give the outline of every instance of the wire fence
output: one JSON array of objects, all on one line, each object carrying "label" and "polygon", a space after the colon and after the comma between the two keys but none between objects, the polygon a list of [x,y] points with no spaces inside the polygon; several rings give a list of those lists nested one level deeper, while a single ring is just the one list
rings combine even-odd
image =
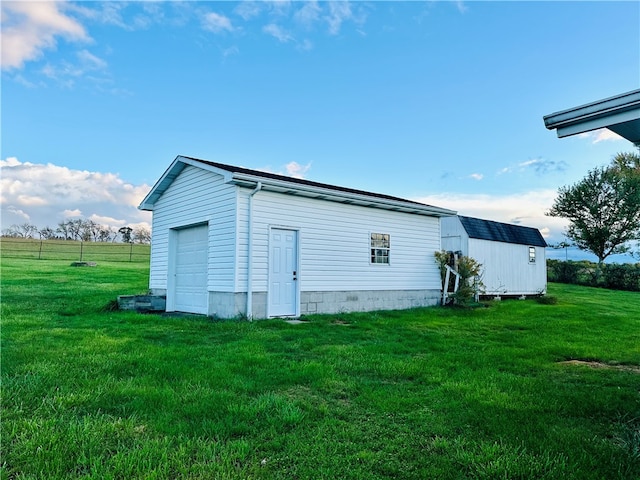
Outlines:
[{"label": "wire fence", "polygon": [[0,253],[3,257],[12,258],[24,258],[48,260],[97,261],[148,263],[150,259],[150,245],[146,244],[118,243],[53,240],[43,240],[3,237],[0,241]]}]

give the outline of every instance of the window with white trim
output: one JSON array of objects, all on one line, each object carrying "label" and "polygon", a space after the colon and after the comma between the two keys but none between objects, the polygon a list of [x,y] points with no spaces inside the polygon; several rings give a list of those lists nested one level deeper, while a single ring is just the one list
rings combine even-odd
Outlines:
[{"label": "window with white trim", "polygon": [[532,264],[536,263],[536,251],[535,247],[529,247],[529,263]]},{"label": "window with white trim", "polygon": [[375,233],[371,233],[370,242],[370,249],[371,255],[370,259],[371,264],[389,264],[390,240],[390,234]]}]

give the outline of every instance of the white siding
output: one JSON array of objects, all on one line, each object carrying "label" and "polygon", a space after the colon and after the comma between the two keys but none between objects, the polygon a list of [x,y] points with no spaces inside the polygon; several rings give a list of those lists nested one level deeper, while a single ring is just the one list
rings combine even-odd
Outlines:
[{"label": "white siding", "polygon": [[150,274],[150,289],[167,289],[169,246],[169,230],[207,222],[209,226],[209,265],[207,281],[209,290],[232,292],[234,283],[236,222],[235,208],[236,196],[236,187],[222,183],[223,177],[199,168],[187,166],[155,203],[153,214],[153,231]]},{"label": "white siding", "polygon": [[442,241],[442,249],[455,252],[457,251],[461,251],[463,255],[468,256],[469,237],[457,216],[453,216],[449,217],[444,217],[441,219]]},{"label": "white siding", "polygon": [[[255,195],[253,202],[254,227],[253,250],[253,291],[266,291],[268,277],[268,236],[270,227],[285,227],[299,230],[300,257],[299,262],[300,291],[400,290],[440,289],[440,277],[434,258],[434,252],[440,249],[440,231],[438,218],[396,212],[262,191]],[[247,253],[247,239],[248,189],[241,189],[239,199],[238,245],[237,250],[239,271],[236,286],[239,291],[246,291]],[[370,265],[370,234],[372,233],[390,233],[390,265]]]},{"label": "white siding", "polygon": [[489,295],[497,294],[510,295],[532,295],[546,292],[546,269],[545,248],[536,246],[536,263],[529,263],[529,245],[514,244],[475,239],[469,239],[469,255],[483,265],[483,282],[485,286],[485,293]]}]

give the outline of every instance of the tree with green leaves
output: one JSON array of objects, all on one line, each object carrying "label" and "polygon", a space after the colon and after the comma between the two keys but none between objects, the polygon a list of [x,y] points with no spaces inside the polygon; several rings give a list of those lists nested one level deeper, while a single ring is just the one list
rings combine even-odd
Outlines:
[{"label": "tree with green leaves", "polygon": [[128,226],[125,226],[118,229],[118,234],[119,232],[122,236],[122,241],[125,243],[133,243],[132,238],[132,236],[133,228],[132,228]]},{"label": "tree with green leaves", "polygon": [[570,222],[565,235],[580,248],[597,255],[599,268],[608,256],[618,253],[625,253],[629,251],[629,242],[640,239],[640,156],[635,153],[618,153],[609,166],[598,167],[588,172],[586,177],[574,185],[560,188],[553,205],[547,215],[567,218]]}]

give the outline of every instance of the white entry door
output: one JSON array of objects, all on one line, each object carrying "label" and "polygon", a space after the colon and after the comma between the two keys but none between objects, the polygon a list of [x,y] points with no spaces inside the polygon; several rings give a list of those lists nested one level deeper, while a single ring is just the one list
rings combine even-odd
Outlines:
[{"label": "white entry door", "polygon": [[272,229],[270,236],[269,275],[269,316],[293,316],[297,315],[298,305],[297,270],[298,232],[294,230]]},{"label": "white entry door", "polygon": [[173,298],[171,303],[174,311],[203,314],[207,314],[207,298],[208,244],[208,225],[199,226],[176,230],[176,240],[173,287]]}]

